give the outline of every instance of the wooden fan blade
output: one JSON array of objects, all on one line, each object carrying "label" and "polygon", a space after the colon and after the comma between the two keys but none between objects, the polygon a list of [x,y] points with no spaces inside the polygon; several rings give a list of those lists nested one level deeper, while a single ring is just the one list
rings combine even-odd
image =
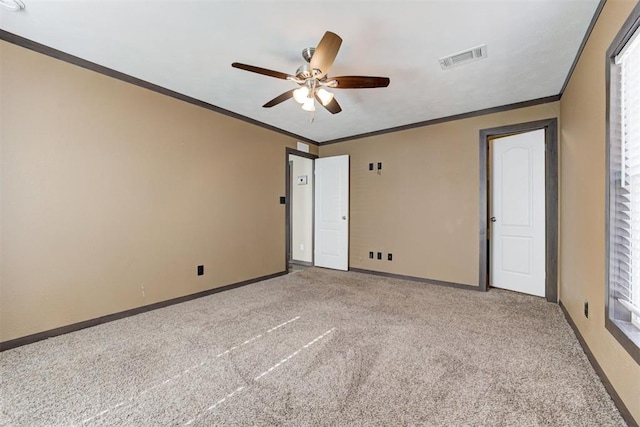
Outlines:
[{"label": "wooden fan blade", "polygon": [[390,84],[390,79],[386,77],[355,76],[343,76],[339,77],[333,77],[328,80],[334,80],[337,82],[337,86],[334,88],[343,89],[368,88],[386,87]]},{"label": "wooden fan blade", "polygon": [[342,110],[340,106],[334,97],[326,106],[322,104],[322,102],[316,93],[315,97],[319,104],[324,106],[323,107],[333,114],[336,114],[342,111]]},{"label": "wooden fan blade", "polygon": [[268,108],[272,107],[289,99],[293,97],[293,93],[295,89],[286,92],[280,95],[263,105],[264,108]]},{"label": "wooden fan blade", "polygon": [[310,62],[310,68],[320,70],[322,74],[315,76],[319,78],[327,74],[334,61],[343,40],[337,35],[331,32],[327,31],[317,46]]},{"label": "wooden fan blade", "polygon": [[256,73],[282,79],[287,79],[292,76],[284,73],[263,68],[235,62],[232,63],[232,67],[237,68]]}]

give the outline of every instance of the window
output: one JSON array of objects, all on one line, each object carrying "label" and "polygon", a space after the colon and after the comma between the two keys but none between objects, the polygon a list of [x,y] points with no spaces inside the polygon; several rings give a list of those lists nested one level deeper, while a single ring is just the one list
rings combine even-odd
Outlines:
[{"label": "window", "polygon": [[638,4],[607,52],[608,91],[607,174],[608,181],[607,202],[607,291],[605,324],[607,328],[633,357],[640,364],[640,27],[640,4]]}]

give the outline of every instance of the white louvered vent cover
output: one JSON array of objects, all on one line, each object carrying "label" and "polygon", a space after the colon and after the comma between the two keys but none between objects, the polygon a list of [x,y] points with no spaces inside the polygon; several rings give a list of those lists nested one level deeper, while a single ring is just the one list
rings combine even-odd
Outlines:
[{"label": "white louvered vent cover", "polygon": [[487,57],[487,45],[482,45],[470,49],[447,56],[439,59],[440,64],[442,69],[444,70],[460,65],[476,61]]}]

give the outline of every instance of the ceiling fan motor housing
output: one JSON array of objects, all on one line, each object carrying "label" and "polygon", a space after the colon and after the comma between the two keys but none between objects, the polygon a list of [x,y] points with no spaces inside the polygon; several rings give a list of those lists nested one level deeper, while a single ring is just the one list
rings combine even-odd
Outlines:
[{"label": "ceiling fan motor housing", "polygon": [[302,50],[302,56],[306,63],[299,67],[296,73],[296,77],[302,79],[315,78],[322,75],[322,71],[318,69],[312,69],[310,66],[310,62],[317,48],[309,47]]},{"label": "ceiling fan motor housing", "polygon": [[307,47],[309,48],[305,48],[302,52],[302,56],[307,63],[309,63],[316,49],[314,48],[316,47]]},{"label": "ceiling fan motor housing", "polygon": [[306,79],[312,77],[313,74],[309,63],[301,65],[297,70],[296,73],[296,77],[300,79]]}]

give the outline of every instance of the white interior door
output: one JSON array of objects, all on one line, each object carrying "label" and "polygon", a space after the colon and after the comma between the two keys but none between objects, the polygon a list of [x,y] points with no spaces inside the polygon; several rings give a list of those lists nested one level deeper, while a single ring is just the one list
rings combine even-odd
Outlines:
[{"label": "white interior door", "polygon": [[492,286],[539,296],[545,296],[545,166],[544,161],[545,129],[494,139],[491,161],[492,176],[491,181],[491,264],[490,273]]},{"label": "white interior door", "polygon": [[349,190],[349,155],[315,159],[315,266],[348,271],[348,236],[349,230],[348,226]]}]

